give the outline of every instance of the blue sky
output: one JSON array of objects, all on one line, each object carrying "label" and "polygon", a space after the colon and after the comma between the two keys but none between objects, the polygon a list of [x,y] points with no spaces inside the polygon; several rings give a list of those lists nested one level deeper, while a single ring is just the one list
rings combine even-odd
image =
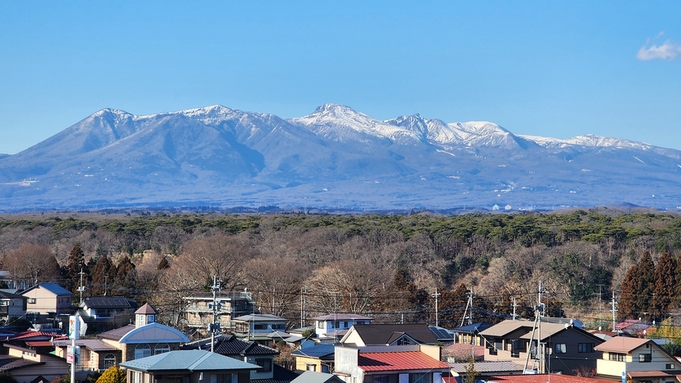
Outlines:
[{"label": "blue sky", "polygon": [[125,1],[107,2],[0,1],[0,153],[16,153],[46,139],[100,109],[110,107],[141,115],[218,104],[241,110],[272,113],[284,118],[304,116],[325,102],[342,103],[381,120],[415,113],[449,122],[480,120],[492,121],[515,133],[565,138],[588,133],[643,141],[660,146],[681,149],[681,2],[507,1],[343,1]]}]

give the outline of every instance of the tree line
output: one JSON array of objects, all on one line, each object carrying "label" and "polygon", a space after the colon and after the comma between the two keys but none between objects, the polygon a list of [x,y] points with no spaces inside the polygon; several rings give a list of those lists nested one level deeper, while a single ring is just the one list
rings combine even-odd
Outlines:
[{"label": "tree line", "polygon": [[[214,275],[220,279],[223,291],[248,291],[261,312],[285,316],[295,325],[302,318],[334,312],[362,313],[384,322],[409,321],[433,323],[436,310],[440,324],[451,328],[462,323],[469,294],[473,289],[475,320],[499,321],[514,312],[523,318],[532,316],[540,280],[544,287],[543,300],[551,314],[578,316],[591,323],[610,322],[609,300],[613,291],[619,298],[619,318],[658,317],[662,319],[680,308],[679,292],[664,286],[681,275],[676,263],[681,247],[681,216],[651,212],[625,213],[602,209],[556,213],[433,215],[427,213],[407,215],[328,215],[276,214],[272,215],[158,214],[123,216],[80,214],[69,216],[7,216],[0,219],[0,258],[2,269],[11,272],[15,281],[27,284],[55,280],[76,294],[81,276],[86,287],[84,295],[125,295],[156,306],[167,321],[180,326],[183,297],[208,290]],[[658,270],[672,273],[658,279],[645,273]],[[438,289],[437,308],[433,296]]]}]

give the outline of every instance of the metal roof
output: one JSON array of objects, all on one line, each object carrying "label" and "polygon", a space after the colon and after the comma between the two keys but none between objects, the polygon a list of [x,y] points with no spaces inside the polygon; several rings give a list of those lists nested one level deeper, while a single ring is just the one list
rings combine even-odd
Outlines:
[{"label": "metal roof", "polygon": [[132,309],[137,307],[137,304],[134,300],[120,296],[96,296],[94,297],[86,297],[81,305],[83,307],[87,306],[88,308],[100,309]]},{"label": "metal roof", "polygon": [[[426,324],[357,324],[352,327],[366,345],[383,345],[391,343],[405,335],[415,340],[416,342],[426,344],[436,344],[438,340]],[[344,336],[348,337],[349,333]]]},{"label": "metal roof", "polygon": [[47,290],[51,292],[56,295],[73,295],[72,292],[65,289],[61,286],[55,283],[51,282],[43,283],[35,285],[21,292],[21,296],[28,292],[37,288],[42,288]]},{"label": "metal roof", "polygon": [[147,372],[166,371],[216,371],[255,370],[261,368],[260,366],[218,354],[203,350],[178,350],[168,352],[121,363],[123,367],[134,370]]},{"label": "metal roof", "polygon": [[365,372],[371,372],[417,370],[450,370],[450,365],[433,358],[424,353],[417,351],[409,351],[405,352],[390,352],[364,353],[360,352],[359,357],[358,367]]},{"label": "metal roof", "polygon": [[356,314],[342,313],[338,313],[336,314],[330,314],[321,316],[313,317],[312,320],[319,321],[328,321],[332,320],[333,321],[362,320],[372,320],[373,318],[360,315]]},{"label": "metal roof", "polygon": [[[244,356],[267,355],[276,355],[280,353],[275,349],[261,345],[255,342],[248,342],[240,340],[233,335],[222,335],[215,338],[214,351],[222,355],[231,356],[237,355]],[[199,349],[210,350],[210,338],[186,344],[181,348],[185,350]]]},{"label": "metal roof", "polygon": [[312,371],[306,371],[290,382],[293,383],[321,383],[334,382],[343,383],[344,381],[337,376],[332,374]]},{"label": "metal roof", "polygon": [[292,355],[297,356],[301,356],[321,359],[325,357],[329,357],[333,358],[335,351],[335,346],[332,344],[318,344],[318,345],[311,347],[301,349],[293,352]]},{"label": "metal roof", "polygon": [[189,342],[188,337],[178,330],[169,326],[157,323],[153,323],[133,329],[119,339],[119,343],[133,344],[144,343],[155,343],[159,342],[172,343],[184,343]]}]

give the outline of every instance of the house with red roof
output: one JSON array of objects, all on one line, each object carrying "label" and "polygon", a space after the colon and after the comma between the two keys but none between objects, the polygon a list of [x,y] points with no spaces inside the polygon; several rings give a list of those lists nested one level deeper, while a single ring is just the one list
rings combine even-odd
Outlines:
[{"label": "house with red roof", "polygon": [[412,345],[390,346],[373,346],[361,347],[335,346],[335,374],[348,383],[360,382],[367,383],[443,383],[443,376],[449,376],[450,366],[440,360],[440,346],[412,344]]},{"label": "house with red roof", "polygon": [[681,371],[678,360],[668,353],[651,339],[620,337],[614,337],[597,346],[596,350],[603,352],[603,357],[597,361],[597,374],[604,377],[621,378],[624,373],[628,382],[675,382],[681,380]]}]

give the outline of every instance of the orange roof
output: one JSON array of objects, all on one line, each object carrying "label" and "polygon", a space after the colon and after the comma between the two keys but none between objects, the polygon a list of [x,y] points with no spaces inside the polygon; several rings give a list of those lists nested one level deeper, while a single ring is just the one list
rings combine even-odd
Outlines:
[{"label": "orange roof", "polygon": [[439,369],[444,370],[449,370],[450,366],[446,363],[440,361],[429,356],[424,353],[417,351],[410,351],[406,352],[393,352],[359,353],[359,367],[365,372],[388,371],[419,370]]},{"label": "orange roof", "polygon": [[538,374],[534,375],[520,375],[498,376],[491,377],[487,379],[488,382],[501,383],[544,383],[548,382],[555,383],[613,383],[613,380],[607,380],[594,378],[580,377],[568,375],[556,374],[552,374],[548,375],[544,374]]}]

